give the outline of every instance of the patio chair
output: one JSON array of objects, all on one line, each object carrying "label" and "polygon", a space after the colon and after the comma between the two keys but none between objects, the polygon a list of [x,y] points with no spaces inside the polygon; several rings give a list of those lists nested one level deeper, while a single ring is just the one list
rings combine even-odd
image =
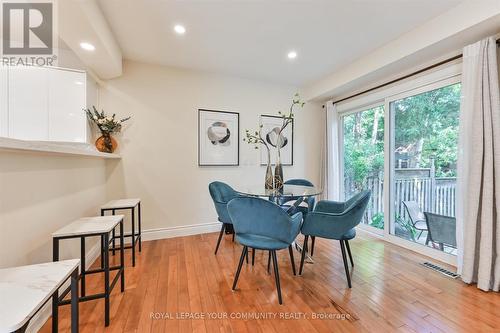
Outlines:
[{"label": "patio chair", "polygon": [[428,229],[428,239],[432,242],[438,244],[441,251],[444,251],[444,245],[454,248],[458,247],[457,246],[456,239],[456,218],[427,212],[424,212]]},{"label": "patio chair", "polygon": [[[418,234],[417,239],[419,239],[424,231],[428,231],[426,221],[425,215],[422,213],[418,204],[416,201],[402,201],[402,202],[406,209],[408,213],[412,226],[416,229],[420,231],[419,236]],[[426,242],[424,243],[427,245],[429,241],[429,237],[427,232]]]}]

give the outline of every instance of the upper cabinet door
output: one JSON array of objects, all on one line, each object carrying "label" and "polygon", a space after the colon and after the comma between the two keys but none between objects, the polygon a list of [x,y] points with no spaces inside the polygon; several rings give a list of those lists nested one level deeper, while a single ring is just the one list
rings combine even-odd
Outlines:
[{"label": "upper cabinet door", "polygon": [[8,76],[7,66],[0,66],[0,137],[8,137],[9,133],[8,132]]},{"label": "upper cabinet door", "polygon": [[9,87],[8,90],[8,107],[9,137],[17,139],[30,140],[48,140],[48,74],[49,70],[41,67],[27,66],[17,66],[9,69],[8,80]]},{"label": "upper cabinet door", "polygon": [[49,108],[48,118],[49,124],[49,141],[76,142],[86,142],[86,129],[87,125],[84,110],[86,106],[86,88],[86,74],[82,72],[63,70],[49,70],[49,101],[48,99]]}]

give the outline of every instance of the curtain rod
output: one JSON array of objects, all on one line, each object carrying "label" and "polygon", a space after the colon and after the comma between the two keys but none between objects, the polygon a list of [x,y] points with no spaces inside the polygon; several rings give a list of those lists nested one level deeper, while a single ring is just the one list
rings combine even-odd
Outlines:
[{"label": "curtain rod", "polygon": [[[373,91],[387,86],[392,84],[406,79],[424,72],[440,66],[463,57],[463,54],[458,55],[454,56],[434,64],[421,69],[411,73],[403,76],[381,84],[376,86],[354,94],[344,98],[334,101],[333,100],[333,104],[342,102],[359,96]],[[500,38],[496,40],[497,46],[500,46]]]}]

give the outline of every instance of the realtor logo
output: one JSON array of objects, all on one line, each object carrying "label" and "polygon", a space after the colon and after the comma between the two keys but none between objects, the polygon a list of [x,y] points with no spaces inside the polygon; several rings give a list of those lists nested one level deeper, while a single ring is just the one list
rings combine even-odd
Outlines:
[{"label": "realtor logo", "polygon": [[53,3],[3,3],[3,41],[3,55],[23,54],[27,55],[38,54],[52,54],[53,42]]},{"label": "realtor logo", "polygon": [[2,1],[2,64],[11,66],[21,65],[53,66],[57,56],[53,53],[56,49],[54,33],[54,8],[53,3],[49,1],[41,2],[21,2],[14,0],[12,1]]}]

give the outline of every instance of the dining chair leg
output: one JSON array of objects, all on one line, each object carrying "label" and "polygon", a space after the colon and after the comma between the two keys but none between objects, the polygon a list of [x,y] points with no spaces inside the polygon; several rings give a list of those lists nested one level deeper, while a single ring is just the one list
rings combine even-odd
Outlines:
[{"label": "dining chair leg", "polygon": [[270,274],[270,270],[271,256],[271,251],[269,251],[268,254],[267,270],[268,274]]},{"label": "dining chair leg", "polygon": [[235,238],[235,233],[233,228],[232,237],[232,242],[234,242]]},{"label": "dining chair leg", "polygon": [[271,252],[273,263],[275,278],[278,296],[279,303],[281,306],[282,302],[281,289],[280,285],[280,281],[278,265],[276,254],[276,252],[277,251],[273,250]]},{"label": "dining chair leg", "polygon": [[296,270],[294,258],[293,252],[292,245],[288,245],[290,246],[288,247],[291,263],[293,274],[295,277],[296,275]]},{"label": "dining chair leg", "polygon": [[305,255],[307,251],[307,245],[309,236],[307,235],[305,235],[304,240],[304,244],[302,249],[301,258],[300,266],[299,271],[299,275],[302,275],[303,268],[305,259]]},{"label": "dining chair leg", "polygon": [[352,268],[353,267],[354,267],[353,259],[352,256],[348,240],[344,240],[345,246],[347,250],[347,254],[348,253]]},{"label": "dining chair leg", "polygon": [[252,248],[252,266],[254,266],[255,258],[255,248]]},{"label": "dining chair leg", "polygon": [[248,249],[246,252],[245,258],[246,256],[246,264],[250,263],[249,262],[249,260]]},{"label": "dining chair leg", "polygon": [[427,231],[426,239],[425,244],[426,245],[428,245],[429,241],[430,243],[429,231]]},{"label": "dining chair leg", "polygon": [[218,239],[215,251],[215,255],[217,254],[219,247],[223,234],[225,230],[226,225],[227,224],[223,223],[221,229]]},{"label": "dining chair leg", "polygon": [[243,263],[244,259],[247,254],[248,249],[247,246],[244,246],[242,252],[239,262],[236,274],[234,280],[232,290],[235,290],[240,273]]},{"label": "dining chair leg", "polygon": [[312,257],[314,253],[315,243],[315,236],[311,236],[311,241],[312,239],[311,246],[311,254],[310,252],[311,257]]},{"label": "dining chair leg", "polygon": [[349,270],[344,245],[344,241],[340,239],[340,243],[341,249],[344,265],[345,270],[346,274],[347,281],[348,283],[348,287],[351,288],[351,282]]}]

